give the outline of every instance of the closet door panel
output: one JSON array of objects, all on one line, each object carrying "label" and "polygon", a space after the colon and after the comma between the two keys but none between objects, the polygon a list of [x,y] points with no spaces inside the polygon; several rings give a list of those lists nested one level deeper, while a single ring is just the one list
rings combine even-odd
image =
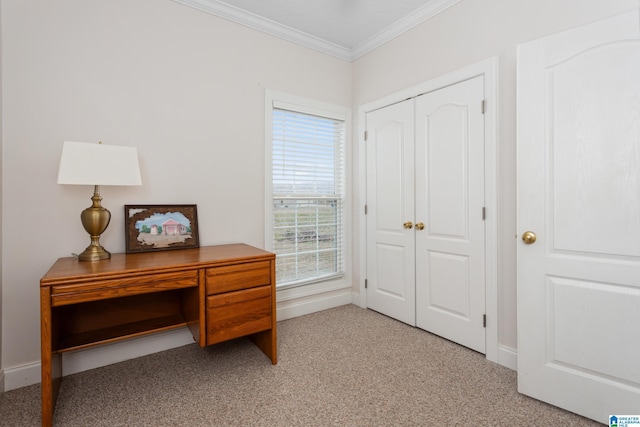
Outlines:
[{"label": "closet door panel", "polygon": [[367,284],[367,307],[409,324],[415,325],[415,253],[413,224],[409,227],[408,223],[413,223],[414,213],[414,118],[413,101],[409,100],[367,114],[367,139],[366,143],[367,171]]},{"label": "closet door panel", "polygon": [[485,311],[485,242],[483,212],[484,202],[484,117],[482,113],[482,101],[484,97],[484,80],[481,76],[422,95],[416,99],[415,195],[416,205],[416,222],[424,224],[424,229],[416,231],[416,306],[417,326],[480,352],[485,353],[484,315]]}]

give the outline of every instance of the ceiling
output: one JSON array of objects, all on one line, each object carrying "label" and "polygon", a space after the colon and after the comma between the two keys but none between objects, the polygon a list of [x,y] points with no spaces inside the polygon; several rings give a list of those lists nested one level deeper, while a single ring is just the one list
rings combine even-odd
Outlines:
[{"label": "ceiling", "polygon": [[413,27],[445,10],[462,0],[224,0],[174,0],[174,1],[268,33],[350,61],[372,50]]}]

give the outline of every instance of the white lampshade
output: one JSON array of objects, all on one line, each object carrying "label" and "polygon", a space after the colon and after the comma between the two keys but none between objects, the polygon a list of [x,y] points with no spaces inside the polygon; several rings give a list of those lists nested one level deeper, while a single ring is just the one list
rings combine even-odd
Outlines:
[{"label": "white lampshade", "polygon": [[119,186],[134,185],[142,185],[137,152],[135,147],[118,146],[92,143],[65,141],[63,145],[57,184],[96,185],[104,186],[113,185]]}]

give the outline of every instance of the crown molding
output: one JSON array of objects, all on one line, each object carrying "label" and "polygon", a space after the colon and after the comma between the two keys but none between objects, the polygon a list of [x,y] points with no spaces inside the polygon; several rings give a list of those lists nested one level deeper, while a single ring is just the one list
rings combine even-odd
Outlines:
[{"label": "crown molding", "polygon": [[284,25],[258,15],[217,0],[173,0],[173,1],[272,35],[336,57],[348,61],[352,61],[398,36],[406,31],[440,13],[462,0],[434,0],[393,24],[352,49],[347,48]]},{"label": "crown molding", "polygon": [[252,13],[216,0],[173,0],[173,1],[217,16],[266,33],[282,39],[290,41],[321,52],[349,61],[351,54],[350,50],[335,44],[331,43],[309,34],[284,25]]},{"label": "crown molding", "polygon": [[350,60],[352,61],[368,53],[405,32],[431,18],[441,13],[462,0],[432,0],[432,1],[403,18],[353,48],[350,53]]}]

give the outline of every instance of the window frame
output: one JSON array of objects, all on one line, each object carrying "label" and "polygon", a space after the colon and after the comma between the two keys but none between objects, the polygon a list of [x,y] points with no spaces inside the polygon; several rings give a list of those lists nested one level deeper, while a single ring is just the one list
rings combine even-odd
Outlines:
[{"label": "window frame", "polygon": [[342,289],[351,286],[351,216],[351,187],[350,172],[351,168],[350,149],[351,110],[346,107],[269,90],[265,90],[265,97],[265,240],[265,249],[273,252],[273,142],[273,112],[274,108],[282,109],[344,121],[344,143],[343,152],[344,178],[342,241],[342,260],[344,267],[343,276],[324,279],[309,279],[301,283],[297,282],[284,285],[276,285],[280,294],[283,290],[293,298],[297,296],[306,296],[328,291]]}]

